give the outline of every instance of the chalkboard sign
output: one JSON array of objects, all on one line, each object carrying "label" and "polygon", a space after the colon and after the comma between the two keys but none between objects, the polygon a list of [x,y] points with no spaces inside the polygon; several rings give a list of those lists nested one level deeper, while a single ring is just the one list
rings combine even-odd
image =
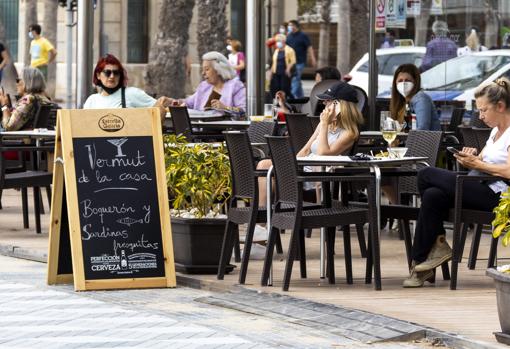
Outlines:
[{"label": "chalkboard sign", "polygon": [[[57,120],[57,130],[56,155],[61,154],[62,161],[55,161],[54,174],[54,191],[50,232],[50,248],[48,268],[48,284],[69,281],[69,261],[65,261],[68,245],[65,238],[69,233],[72,259],[72,275],[76,290],[139,287],[175,287],[175,280],[168,203],[159,113],[156,108],[142,109],[89,110],[60,110]],[[64,220],[69,220],[68,229]],[[65,185],[60,185],[58,181],[64,181]]]}]

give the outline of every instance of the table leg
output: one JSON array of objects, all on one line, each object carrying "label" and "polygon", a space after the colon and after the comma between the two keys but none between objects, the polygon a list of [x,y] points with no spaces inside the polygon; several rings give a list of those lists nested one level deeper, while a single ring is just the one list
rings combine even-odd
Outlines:
[{"label": "table leg", "polygon": [[[268,170],[266,176],[266,210],[267,214],[266,231],[268,232],[267,241],[269,238],[270,231],[271,225],[271,220],[272,198],[272,183],[271,179],[273,171],[273,165]],[[270,262],[270,269],[268,282],[268,286],[273,286],[273,276],[272,261],[268,261]]]},{"label": "table leg", "polygon": [[375,178],[375,194],[376,216],[376,220],[375,229],[370,229],[372,233],[372,261],[374,273],[374,285],[376,290],[381,290],[381,281],[380,258],[380,219],[381,215],[380,211],[381,201],[381,173],[380,169],[376,164],[372,164],[370,169],[374,172]]}]

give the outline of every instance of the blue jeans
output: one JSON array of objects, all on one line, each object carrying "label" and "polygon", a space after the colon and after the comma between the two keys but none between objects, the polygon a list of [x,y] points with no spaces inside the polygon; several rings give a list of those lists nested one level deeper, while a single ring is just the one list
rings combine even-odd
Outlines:
[{"label": "blue jeans", "polygon": [[304,97],[301,80],[302,73],[304,69],[305,65],[305,63],[296,63],[295,65],[296,71],[293,77],[292,76],[291,87],[291,92],[294,98],[300,98]]}]

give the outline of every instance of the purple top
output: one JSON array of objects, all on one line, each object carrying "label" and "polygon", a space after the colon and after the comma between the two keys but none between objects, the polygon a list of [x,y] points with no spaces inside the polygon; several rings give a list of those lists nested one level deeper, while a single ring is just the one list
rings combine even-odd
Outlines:
[{"label": "purple top", "polygon": [[422,63],[420,69],[423,72],[431,68],[440,63],[455,57],[457,57],[457,46],[454,41],[448,38],[444,37],[437,37],[429,42],[426,48],[426,52],[423,58]]},{"label": "purple top", "polygon": [[[237,107],[245,111],[246,109],[246,90],[244,85],[236,76],[236,78],[225,81],[221,94],[220,102],[221,102],[228,107]],[[203,80],[198,86],[194,94],[185,99],[186,106],[191,109],[200,110],[204,110],[204,107],[208,100],[214,86]]]}]

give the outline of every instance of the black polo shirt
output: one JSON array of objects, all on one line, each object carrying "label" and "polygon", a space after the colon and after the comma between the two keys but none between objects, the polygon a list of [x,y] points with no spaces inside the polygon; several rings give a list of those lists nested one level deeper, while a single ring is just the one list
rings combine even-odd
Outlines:
[{"label": "black polo shirt", "polygon": [[296,32],[288,34],[286,40],[286,44],[293,48],[296,54],[296,60],[298,64],[306,63],[307,57],[307,50],[311,43],[309,37],[300,30]]}]

